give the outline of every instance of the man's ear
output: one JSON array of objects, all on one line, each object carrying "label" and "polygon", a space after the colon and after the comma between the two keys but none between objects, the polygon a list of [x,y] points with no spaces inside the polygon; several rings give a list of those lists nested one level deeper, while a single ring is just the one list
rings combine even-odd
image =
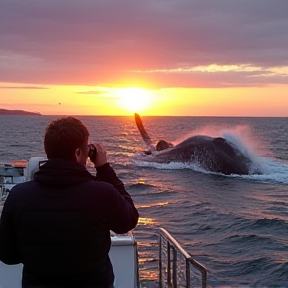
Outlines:
[{"label": "man's ear", "polygon": [[75,154],[76,156],[80,156],[81,151],[80,148],[78,148],[75,150]]},{"label": "man's ear", "polygon": [[75,152],[74,156],[76,161],[78,162],[80,158],[81,152],[80,148],[77,148],[75,151]]}]

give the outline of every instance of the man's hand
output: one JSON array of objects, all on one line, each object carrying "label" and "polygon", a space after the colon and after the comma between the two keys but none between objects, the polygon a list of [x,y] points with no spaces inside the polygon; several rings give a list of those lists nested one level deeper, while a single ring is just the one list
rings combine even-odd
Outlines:
[{"label": "man's hand", "polygon": [[96,168],[102,166],[108,162],[107,159],[106,153],[107,153],[104,145],[103,144],[95,143],[91,143],[96,147],[97,150],[97,154],[95,159],[91,160],[95,167]]}]

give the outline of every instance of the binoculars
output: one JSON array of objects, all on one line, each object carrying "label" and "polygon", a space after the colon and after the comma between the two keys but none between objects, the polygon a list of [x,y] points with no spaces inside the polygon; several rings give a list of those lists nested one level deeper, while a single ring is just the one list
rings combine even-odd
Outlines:
[{"label": "binoculars", "polygon": [[97,148],[94,146],[96,145],[94,145],[90,143],[89,145],[88,143],[88,156],[92,162],[96,159],[97,153]]}]

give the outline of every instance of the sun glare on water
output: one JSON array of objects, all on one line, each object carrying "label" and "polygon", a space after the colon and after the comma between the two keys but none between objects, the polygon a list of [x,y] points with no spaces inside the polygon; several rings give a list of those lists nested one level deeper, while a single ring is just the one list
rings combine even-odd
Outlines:
[{"label": "sun glare on water", "polygon": [[117,95],[119,98],[119,106],[130,112],[140,112],[147,109],[151,106],[152,102],[152,96],[149,90],[144,89],[140,88],[122,88],[117,91]]}]

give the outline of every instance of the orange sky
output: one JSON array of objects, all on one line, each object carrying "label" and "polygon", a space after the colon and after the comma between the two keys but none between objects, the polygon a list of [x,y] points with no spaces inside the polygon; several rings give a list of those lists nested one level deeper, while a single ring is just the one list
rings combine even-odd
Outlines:
[{"label": "orange sky", "polygon": [[[265,116],[288,117],[288,100],[287,96],[288,86],[283,85],[257,88],[220,88],[216,89],[192,88],[170,88],[154,90],[149,89],[99,87],[71,86],[60,85],[56,86],[46,86],[46,89],[36,89],[31,87],[27,89],[20,88],[16,89],[4,89],[5,85],[12,85],[5,82],[1,90],[1,108],[10,109],[19,109],[38,112],[44,115],[131,115],[135,112],[145,115],[176,115],[197,116]],[[22,83],[19,87],[23,87]]]},{"label": "orange sky", "polygon": [[85,0],[40,1],[27,0],[23,1],[0,1],[0,108],[36,111],[44,115],[130,115],[137,112],[143,115],[226,116],[265,116],[288,117],[288,41],[288,20],[287,16],[288,2],[284,1],[276,3],[245,1],[234,2],[230,5],[228,1],[215,2],[214,0],[150,1],[116,0],[95,1]]}]

